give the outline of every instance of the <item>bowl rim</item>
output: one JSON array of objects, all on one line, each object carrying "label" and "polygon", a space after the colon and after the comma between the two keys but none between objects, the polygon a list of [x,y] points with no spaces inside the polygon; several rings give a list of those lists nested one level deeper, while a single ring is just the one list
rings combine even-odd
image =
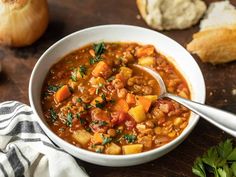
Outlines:
[{"label": "bowl rim", "polygon": [[56,42],[47,49],[40,57],[36,63],[34,67],[30,77],[28,90],[30,105],[32,109],[36,119],[47,136],[54,142],[54,138],[58,142],[62,143],[68,148],[72,149],[77,152],[91,157],[102,158],[106,160],[126,160],[145,157],[147,156],[151,156],[157,153],[165,150],[180,144],[189,134],[197,124],[199,120],[199,116],[195,115],[192,126],[187,126],[181,134],[177,137],[163,146],[156,148],[143,152],[135,154],[121,155],[115,155],[101,154],[77,147],[64,140],[57,135],[44,123],[40,117],[34,104],[33,91],[32,87],[36,73],[42,61],[45,60],[45,56],[49,53],[61,43],[66,40],[81,33],[95,30],[105,28],[126,28],[143,30],[147,32],[154,32],[163,37],[169,40],[180,48],[184,49],[189,58],[192,58],[194,64],[199,73],[201,78],[199,78],[202,82],[203,92],[200,98],[200,103],[204,103],[206,95],[206,90],[204,78],[199,66],[195,60],[184,47],[171,38],[157,31],[156,31],[142,27],[132,25],[114,24],[107,25],[100,25],[91,27],[76,31],[70,34],[65,36],[61,39]]}]

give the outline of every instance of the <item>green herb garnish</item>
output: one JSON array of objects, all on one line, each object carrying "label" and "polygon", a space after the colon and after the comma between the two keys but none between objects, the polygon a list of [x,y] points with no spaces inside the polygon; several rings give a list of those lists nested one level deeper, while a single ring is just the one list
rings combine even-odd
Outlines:
[{"label": "green herb garnish", "polygon": [[49,110],[50,114],[50,118],[52,122],[55,122],[57,118],[57,114],[53,108],[51,107]]},{"label": "green herb garnish", "polygon": [[71,77],[72,81],[76,82],[77,80],[77,73],[78,69],[76,68],[72,70],[74,71],[71,73]]},{"label": "green herb garnish", "polygon": [[82,99],[81,98],[77,98],[77,100],[75,100],[79,103],[82,103]]},{"label": "green herb garnish", "polygon": [[112,140],[112,138],[108,137],[103,137],[103,140],[102,145],[104,145],[110,143]]},{"label": "green herb garnish", "polygon": [[106,97],[104,93],[102,93],[101,97],[104,102],[108,101],[106,99]]},{"label": "green herb garnish", "polygon": [[214,174],[215,177],[232,177],[236,176],[236,147],[233,147],[232,141],[228,139],[224,142],[222,142],[218,145],[210,148],[207,152],[202,155],[204,156],[199,157],[196,159],[192,168],[192,172],[196,175],[202,177],[206,177],[208,173],[209,174]]},{"label": "green herb garnish", "polygon": [[91,65],[103,60],[101,57],[102,56],[97,56],[93,58],[90,58],[89,62],[90,64]]},{"label": "green herb garnish", "polygon": [[109,77],[106,81],[108,82],[112,82],[115,78],[115,76],[113,76]]},{"label": "green herb garnish", "polygon": [[108,103],[114,104],[116,102],[114,101],[116,100],[112,99],[108,101],[110,102]]},{"label": "green herb garnish", "polygon": [[125,134],[124,137],[125,141],[126,139],[128,143],[131,143],[136,142],[134,141],[138,138],[134,135],[130,134]]},{"label": "green herb garnish", "polygon": [[101,54],[104,53],[105,49],[105,45],[102,41],[102,43],[94,44],[94,47],[93,48],[95,52],[95,57],[94,58],[90,58],[89,62],[90,62],[91,65],[98,62],[104,60],[101,58]]},{"label": "green herb garnish", "polygon": [[97,56],[100,56],[105,50],[105,46],[104,42],[100,42],[102,43],[94,44],[93,48],[95,52],[96,57]]},{"label": "green herb garnish", "polygon": [[86,110],[90,109],[92,106],[93,105],[88,104],[84,103],[86,104],[83,104],[83,108]]},{"label": "green herb garnish", "polygon": [[95,120],[97,121],[92,121],[91,125],[98,125],[100,127],[108,125],[109,124],[105,121],[101,121]]},{"label": "green herb garnish", "polygon": [[79,72],[82,78],[86,75],[86,73],[87,69],[85,65],[81,65],[79,68]]},{"label": "green herb garnish", "polygon": [[98,94],[100,89],[100,88],[104,87],[104,84],[100,83],[99,83],[97,88],[96,89],[95,93]]},{"label": "green herb garnish", "polygon": [[121,134],[122,133],[122,129],[117,129],[116,132],[116,134]]},{"label": "green herb garnish", "polygon": [[67,115],[67,118],[66,125],[70,127],[72,126],[73,115],[70,111]]},{"label": "green herb garnish", "polygon": [[85,124],[86,122],[87,121],[83,118],[81,118],[81,114],[79,113],[76,114],[77,119],[79,119],[81,125]]},{"label": "green herb garnish", "polygon": [[86,127],[85,129],[87,132],[91,132],[92,131],[90,127]]},{"label": "green herb garnish", "polygon": [[100,102],[97,100],[95,100],[95,107],[102,109],[105,107],[106,103],[102,102]]},{"label": "green herb garnish", "polygon": [[61,87],[59,86],[49,85],[47,89],[49,92],[55,92]]},{"label": "green herb garnish", "polygon": [[98,153],[102,153],[102,149],[100,148],[98,149],[96,149],[95,152]]}]

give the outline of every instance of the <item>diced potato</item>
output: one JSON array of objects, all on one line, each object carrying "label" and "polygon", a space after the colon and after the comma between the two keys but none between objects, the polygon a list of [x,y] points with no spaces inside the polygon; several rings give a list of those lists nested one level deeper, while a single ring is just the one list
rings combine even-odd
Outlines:
[{"label": "diced potato", "polygon": [[137,105],[139,106],[133,107],[127,112],[134,118],[134,120],[138,123],[142,122],[146,120],[146,116],[144,108],[142,105]]},{"label": "diced potato", "polygon": [[72,136],[83,146],[84,146],[89,142],[91,138],[91,134],[85,130],[78,130],[74,132]]},{"label": "diced potato", "polygon": [[143,148],[143,144],[132,144],[130,145],[126,145],[122,146],[122,150],[123,154],[133,154],[142,152]]},{"label": "diced potato", "polygon": [[121,153],[121,147],[118,145],[114,143],[110,143],[109,145],[105,150],[105,152],[106,154],[117,155]]},{"label": "diced potato", "polygon": [[145,95],[144,97],[149,99],[153,102],[157,100],[158,98],[158,96],[156,95]]},{"label": "diced potato", "polygon": [[101,77],[92,77],[89,81],[92,86],[96,87],[100,85],[101,84],[105,84],[105,80]]},{"label": "diced potato", "polygon": [[132,69],[131,69],[127,67],[121,67],[120,70],[120,75],[121,73],[125,80],[126,78],[126,80],[129,79],[132,75]]},{"label": "diced potato", "polygon": [[154,60],[156,60],[152,57],[143,57],[138,59],[138,64],[143,66],[147,66],[150,67],[154,65]]}]

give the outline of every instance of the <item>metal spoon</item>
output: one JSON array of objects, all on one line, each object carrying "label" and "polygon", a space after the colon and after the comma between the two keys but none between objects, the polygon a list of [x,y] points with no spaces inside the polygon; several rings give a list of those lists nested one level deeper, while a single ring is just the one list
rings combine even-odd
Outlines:
[{"label": "metal spoon", "polygon": [[216,108],[199,103],[183,98],[167,92],[165,84],[161,76],[155,71],[150,68],[138,65],[133,65],[149,73],[155,78],[158,83],[160,87],[160,94],[159,98],[163,98],[166,97],[171,99],[183,105],[206,120],[221,129],[235,137],[236,137],[236,115]]}]

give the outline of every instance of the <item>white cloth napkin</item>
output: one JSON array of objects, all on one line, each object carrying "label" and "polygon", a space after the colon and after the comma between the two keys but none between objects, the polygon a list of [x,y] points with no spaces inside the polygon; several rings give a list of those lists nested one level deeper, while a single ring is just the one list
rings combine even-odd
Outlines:
[{"label": "white cloth napkin", "polygon": [[39,125],[34,119],[33,113],[30,107],[26,105],[19,102],[11,101],[7,101],[9,102],[0,103],[0,177],[88,177],[88,175],[79,167],[74,158],[61,149],[54,145],[50,140],[45,134]]}]

